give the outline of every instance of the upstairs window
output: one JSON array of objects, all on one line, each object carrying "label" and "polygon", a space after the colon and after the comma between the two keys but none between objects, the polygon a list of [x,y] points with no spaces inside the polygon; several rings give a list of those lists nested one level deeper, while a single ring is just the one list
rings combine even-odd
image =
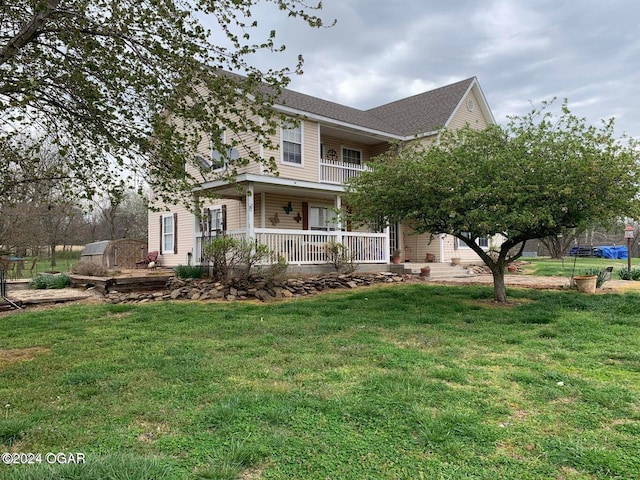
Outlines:
[{"label": "upstairs window", "polygon": [[342,154],[343,162],[357,165],[361,165],[361,151],[347,148],[342,148]]},{"label": "upstairs window", "polygon": [[[211,170],[217,170],[224,169],[228,162],[228,157],[227,152],[223,151],[219,151],[215,141],[212,136],[210,143],[211,153]],[[223,128],[220,132],[220,136],[216,139],[220,144],[224,145],[226,141],[226,132]]]},{"label": "upstairs window", "polygon": [[298,165],[302,165],[302,125],[300,124],[289,123],[282,126],[282,143],[281,147],[282,155],[282,161],[285,163],[289,163]]}]

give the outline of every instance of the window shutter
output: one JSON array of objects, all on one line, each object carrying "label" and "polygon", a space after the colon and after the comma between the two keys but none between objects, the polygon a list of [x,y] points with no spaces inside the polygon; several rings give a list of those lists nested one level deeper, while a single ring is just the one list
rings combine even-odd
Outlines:
[{"label": "window shutter", "polygon": [[221,223],[222,221],[221,227],[223,235],[227,230],[227,208],[226,204],[223,204],[221,210],[222,214],[222,218]]},{"label": "window shutter", "polygon": [[178,238],[177,213],[173,213],[174,233],[174,252],[172,253],[177,254],[178,252],[178,246],[177,248],[178,242]]},{"label": "window shutter", "polygon": [[308,230],[309,228],[309,206],[308,202],[302,202],[303,230]]},{"label": "window shutter", "polygon": [[159,250],[160,254],[164,253],[163,250],[163,217],[161,213],[159,220],[160,229],[159,230],[159,247],[158,252]]}]

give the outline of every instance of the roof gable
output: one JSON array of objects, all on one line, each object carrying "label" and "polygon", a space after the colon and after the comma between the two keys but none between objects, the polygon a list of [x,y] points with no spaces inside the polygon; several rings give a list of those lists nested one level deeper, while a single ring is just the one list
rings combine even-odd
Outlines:
[{"label": "roof gable", "polygon": [[475,77],[393,102],[366,111],[377,118],[384,118],[386,122],[392,123],[405,136],[411,136],[436,131],[446,126],[455,111],[475,80]]}]

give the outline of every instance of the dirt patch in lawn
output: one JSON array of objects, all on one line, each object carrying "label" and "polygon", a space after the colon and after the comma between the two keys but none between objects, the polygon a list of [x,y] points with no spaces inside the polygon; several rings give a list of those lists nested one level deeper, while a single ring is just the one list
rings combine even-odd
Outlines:
[{"label": "dirt patch in lawn", "polygon": [[26,361],[34,359],[38,355],[49,352],[50,348],[40,347],[27,347],[29,348],[0,350],[0,367],[21,361]]}]

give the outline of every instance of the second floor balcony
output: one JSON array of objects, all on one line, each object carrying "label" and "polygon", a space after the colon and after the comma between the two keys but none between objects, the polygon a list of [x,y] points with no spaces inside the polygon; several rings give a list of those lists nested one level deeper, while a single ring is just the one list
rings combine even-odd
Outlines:
[{"label": "second floor balcony", "polygon": [[371,170],[367,165],[345,162],[338,160],[320,159],[320,183],[326,183],[340,185],[344,184],[349,179],[353,177],[359,176],[361,172]]}]

